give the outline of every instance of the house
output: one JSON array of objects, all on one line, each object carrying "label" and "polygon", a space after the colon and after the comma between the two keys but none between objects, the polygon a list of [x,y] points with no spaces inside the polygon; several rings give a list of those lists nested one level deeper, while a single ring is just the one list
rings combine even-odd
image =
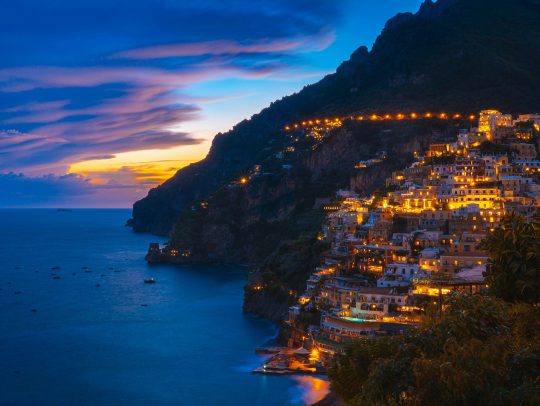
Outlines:
[{"label": "house", "polygon": [[394,263],[390,264],[387,264],[384,269],[384,274],[381,278],[377,279],[377,287],[405,287],[409,285],[414,274],[418,272],[419,267],[418,264],[398,263]]}]

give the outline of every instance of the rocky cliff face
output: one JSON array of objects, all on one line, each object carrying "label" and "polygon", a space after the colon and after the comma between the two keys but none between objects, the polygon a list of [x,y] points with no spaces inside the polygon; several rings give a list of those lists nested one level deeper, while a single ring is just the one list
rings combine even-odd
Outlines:
[{"label": "rocky cliff face", "polygon": [[[202,161],[181,170],[173,177],[134,205],[132,225],[135,231],[168,234],[180,215],[185,216],[194,203],[217,193],[225,185],[283,148],[287,141],[281,130],[285,123],[326,113],[344,114],[375,109],[394,113],[431,110],[474,111],[490,107],[512,112],[539,111],[540,77],[537,70],[540,65],[540,0],[440,0],[435,3],[427,0],[416,14],[401,14],[390,20],[370,51],[362,46],[331,75],[293,95],[281,99],[251,118],[240,123],[226,134],[218,134],[207,157]],[[250,191],[251,199],[246,200],[248,206],[259,207],[264,214],[270,211],[277,219],[285,218],[293,212],[288,201],[309,200],[298,195],[302,190],[295,175],[284,175],[277,180],[278,185]],[[313,170],[315,179],[322,168],[331,169],[338,164],[331,159],[332,154],[339,154],[341,160],[349,159],[348,164],[362,155],[364,149],[360,147],[352,149],[358,156],[349,158],[347,145],[336,143],[333,150],[315,151],[311,157],[305,157],[307,169]],[[234,225],[212,230],[202,230],[201,236],[212,238],[217,232],[226,238],[215,238],[216,255],[220,257],[242,239],[235,236]],[[268,204],[259,203],[267,194],[281,196]],[[247,215],[251,222],[258,218],[257,209]],[[346,181],[340,177],[336,185]],[[359,185],[368,186],[360,181]]]},{"label": "rocky cliff face", "polygon": [[288,308],[292,305],[292,301],[282,300],[277,300],[276,296],[262,291],[259,293],[245,293],[244,300],[243,309],[245,312],[252,313],[265,318],[280,326],[287,317],[288,313]]},{"label": "rocky cliff face", "polygon": [[[199,261],[238,262],[259,263],[276,250],[284,241],[297,239],[302,234],[312,234],[319,231],[324,214],[316,205],[316,201],[334,196],[336,190],[353,185],[353,189],[362,194],[368,194],[384,185],[384,179],[413,160],[413,152],[424,148],[431,142],[443,139],[469,123],[463,122],[430,120],[426,121],[381,122],[346,122],[344,126],[336,130],[320,143],[308,142],[301,146],[301,141],[294,144],[297,148],[285,158],[270,157],[261,163],[262,173],[251,177],[246,184],[227,184],[202,201],[198,201],[180,216],[172,236],[171,245],[183,249],[191,249],[191,260]],[[387,156],[381,163],[365,169],[355,169],[355,165],[360,161],[378,156],[383,150]]]},{"label": "rocky cliff face", "polygon": [[[235,262],[250,263],[267,288],[263,292],[246,291],[245,309],[277,321],[282,318],[294,292],[303,289],[307,275],[311,272],[325,246],[315,239],[325,213],[315,207],[322,198],[330,198],[338,188],[350,188],[364,194],[370,194],[382,185],[392,171],[402,169],[412,160],[413,152],[424,149],[428,144],[455,135],[457,130],[470,124],[465,122],[428,120],[393,122],[346,122],[322,141],[315,143],[300,136],[296,142],[282,130],[285,124],[320,115],[346,115],[358,112],[410,113],[416,111],[476,113],[483,108],[497,108],[511,113],[539,111],[540,77],[537,70],[540,65],[540,0],[440,0],[436,3],[427,0],[417,14],[402,14],[389,21],[371,51],[362,46],[331,75],[293,95],[276,102],[253,117],[240,123],[229,132],[215,136],[210,152],[204,160],[181,170],[173,177],[134,205],[132,226],[136,232],[171,233],[171,246],[191,250],[190,261]],[[357,162],[375,157],[384,150],[387,158],[381,163],[365,169],[354,169]],[[243,185],[236,182],[243,176],[249,176],[249,181]],[[262,167],[254,174],[254,166]]]}]

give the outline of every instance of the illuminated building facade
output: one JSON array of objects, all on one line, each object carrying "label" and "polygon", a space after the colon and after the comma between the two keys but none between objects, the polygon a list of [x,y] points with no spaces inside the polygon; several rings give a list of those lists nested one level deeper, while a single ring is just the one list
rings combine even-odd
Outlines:
[{"label": "illuminated building facade", "polygon": [[496,110],[485,110],[481,112],[480,111],[478,129],[481,132],[486,134],[488,141],[493,139],[494,132],[497,127],[511,127],[513,124],[512,116],[508,114],[503,114]]}]

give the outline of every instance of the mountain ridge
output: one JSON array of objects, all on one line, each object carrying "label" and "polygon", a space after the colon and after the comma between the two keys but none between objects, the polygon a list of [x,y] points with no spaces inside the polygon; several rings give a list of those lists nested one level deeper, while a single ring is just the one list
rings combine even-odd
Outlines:
[{"label": "mountain ridge", "polygon": [[330,75],[292,95],[280,99],[250,118],[239,123],[230,132],[217,134],[206,158],[181,170],[162,185],[150,191],[147,197],[134,204],[132,225],[135,231],[168,234],[179,215],[195,202],[205,198],[267,157],[281,150],[287,140],[281,130],[286,123],[323,114],[346,114],[379,110],[391,112],[426,110],[478,111],[484,108],[497,108],[511,113],[535,111],[539,108],[540,78],[536,67],[540,65],[540,56],[534,49],[540,49],[540,0],[441,0],[434,2],[426,0],[417,13],[402,13],[390,19],[370,50],[360,47]]}]

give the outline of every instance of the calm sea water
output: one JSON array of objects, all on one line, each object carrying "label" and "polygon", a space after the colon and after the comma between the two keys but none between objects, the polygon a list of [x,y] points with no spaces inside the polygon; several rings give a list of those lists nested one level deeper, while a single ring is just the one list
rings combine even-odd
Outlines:
[{"label": "calm sea water", "polygon": [[[123,225],[131,213],[127,210],[0,210],[0,404],[133,405],[165,404],[184,405],[267,405],[306,404],[320,399],[327,391],[327,383],[311,377],[281,377],[254,375],[250,371],[262,361],[253,351],[256,347],[271,343],[276,331],[270,322],[241,313],[242,289],[245,279],[245,269],[235,267],[149,266],[142,260],[149,242],[160,239],[153,236],[134,234]],[[145,284],[143,279],[153,277],[158,281],[154,285]]]}]

